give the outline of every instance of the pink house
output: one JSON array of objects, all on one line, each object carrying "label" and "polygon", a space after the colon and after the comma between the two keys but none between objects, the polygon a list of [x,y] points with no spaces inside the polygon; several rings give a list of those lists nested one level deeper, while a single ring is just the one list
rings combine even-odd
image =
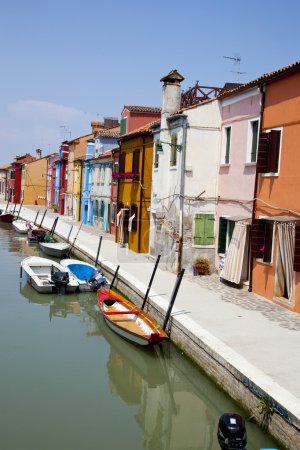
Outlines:
[{"label": "pink house", "polygon": [[218,182],[218,201],[216,221],[216,241],[218,245],[216,249],[216,266],[222,258],[221,266],[225,265],[220,276],[228,281],[238,284],[248,281],[249,273],[249,245],[256,167],[258,140],[260,125],[261,103],[261,94],[257,83],[252,82],[220,96],[221,128],[222,137],[221,141],[220,162]]},{"label": "pink house", "polygon": [[54,154],[50,154],[47,158],[47,178],[46,199],[46,205],[47,207],[51,207],[55,202],[55,189],[56,167],[56,162],[59,158],[59,157],[58,153],[52,153]]},{"label": "pink house", "polygon": [[153,121],[160,119],[161,113],[161,108],[157,107],[139,106],[125,105],[121,114],[121,120],[120,131],[121,135],[123,135],[141,127],[148,124]]}]

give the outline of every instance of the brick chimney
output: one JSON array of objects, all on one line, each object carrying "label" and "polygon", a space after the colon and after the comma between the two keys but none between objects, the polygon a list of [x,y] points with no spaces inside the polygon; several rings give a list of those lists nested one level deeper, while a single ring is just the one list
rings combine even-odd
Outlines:
[{"label": "brick chimney", "polygon": [[160,80],[163,84],[163,96],[161,116],[161,127],[163,128],[167,127],[166,119],[172,114],[173,114],[180,109],[181,99],[181,83],[185,78],[180,74],[179,74],[177,70],[173,70],[170,72]]},{"label": "brick chimney", "polygon": [[106,129],[113,128],[119,126],[119,122],[118,118],[110,117],[104,117],[104,128]]},{"label": "brick chimney", "polygon": [[39,159],[40,159],[42,154],[42,150],[40,149],[36,149],[36,158]]}]

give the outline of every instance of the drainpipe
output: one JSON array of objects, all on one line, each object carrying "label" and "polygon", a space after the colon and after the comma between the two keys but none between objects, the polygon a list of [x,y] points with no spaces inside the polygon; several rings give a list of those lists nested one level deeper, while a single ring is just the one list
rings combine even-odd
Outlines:
[{"label": "drainpipe", "polygon": [[[252,233],[252,225],[255,218],[256,202],[257,193],[258,187],[258,177],[257,168],[256,170],[254,188],[254,192],[252,214],[252,219],[250,233],[250,237],[249,252],[248,252],[250,260],[248,267],[249,267],[249,287],[248,291],[252,293],[252,288],[253,274],[252,276],[253,268],[253,258],[251,253]],[[265,83],[261,83],[259,87],[262,96],[261,103],[260,121],[260,125],[259,134],[262,132],[263,112],[264,114],[265,101],[266,85]]]},{"label": "drainpipe", "polygon": [[139,217],[138,236],[138,251],[140,254],[141,238],[141,230],[142,210],[143,190],[144,175],[145,155],[145,145],[146,145],[145,141],[145,137],[143,134],[142,138],[143,142],[142,147],[142,167],[140,183],[140,198],[139,213]]},{"label": "drainpipe", "polygon": [[180,274],[182,267],[183,248],[184,212],[184,203],[185,181],[186,146],[187,126],[187,116],[182,114],[183,128],[182,148],[181,153],[181,164],[180,171],[181,169],[180,184],[180,214],[179,218],[180,222],[179,227],[179,235],[178,252],[178,256],[177,273]]}]

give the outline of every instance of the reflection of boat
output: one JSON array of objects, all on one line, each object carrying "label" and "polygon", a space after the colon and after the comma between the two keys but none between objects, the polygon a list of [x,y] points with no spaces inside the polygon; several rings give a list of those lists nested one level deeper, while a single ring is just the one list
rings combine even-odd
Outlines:
[{"label": "reflection of boat", "polygon": [[27,234],[30,229],[31,228],[33,227],[31,223],[28,221],[20,219],[19,219],[12,221],[12,224],[16,232],[22,234]]},{"label": "reflection of boat", "polygon": [[78,287],[78,283],[76,279],[68,274],[61,265],[54,261],[39,257],[26,257],[21,263],[21,267],[26,273],[28,282],[40,293],[49,293],[58,291],[63,294],[66,292],[74,292]]},{"label": "reflection of boat", "polygon": [[72,274],[77,280],[79,284],[79,291],[95,291],[102,286],[107,282],[106,278],[103,276],[102,271],[97,269],[92,265],[88,263],[79,260],[71,259],[64,259],[60,261],[60,264]]},{"label": "reflection of boat", "polygon": [[130,341],[143,346],[158,344],[162,341],[168,339],[168,336],[165,332],[152,317],[137,307],[132,303],[116,293],[112,290],[100,288],[98,291],[98,303],[106,322],[111,329],[124,338]]},{"label": "reflection of boat", "polygon": [[48,242],[50,243],[44,242],[40,242],[39,245],[41,249],[44,253],[54,257],[61,258],[65,257],[70,248],[70,244],[58,242]]}]

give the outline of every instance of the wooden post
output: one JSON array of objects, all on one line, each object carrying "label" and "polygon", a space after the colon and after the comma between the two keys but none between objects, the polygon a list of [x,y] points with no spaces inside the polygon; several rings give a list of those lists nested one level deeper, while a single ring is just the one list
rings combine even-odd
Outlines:
[{"label": "wooden post", "polygon": [[82,221],[81,223],[78,230],[73,242],[69,250],[67,257],[69,258],[72,250],[74,246],[78,236],[83,223]]},{"label": "wooden post", "polygon": [[54,232],[58,221],[59,217],[56,217],[52,226],[52,228],[50,234],[53,238],[53,236]]},{"label": "wooden post", "polygon": [[10,203],[8,199],[6,207],[5,212],[7,212],[9,204]]},{"label": "wooden post", "polygon": [[181,269],[180,273],[179,273],[175,284],[174,287],[170,301],[166,315],[162,328],[165,330],[169,320],[171,313],[172,309],[174,305],[179,288],[182,280],[185,269]]},{"label": "wooden post", "polygon": [[13,216],[14,215],[17,203],[17,201],[14,206],[13,212]]},{"label": "wooden post", "polygon": [[34,221],[34,225],[36,225],[36,221],[39,214],[39,210],[38,210]]},{"label": "wooden post", "polygon": [[70,238],[73,228],[73,224],[70,228],[70,230],[67,238],[67,242],[70,242]]},{"label": "wooden post", "polygon": [[17,219],[18,221],[19,217],[23,203],[24,199],[22,199],[20,207],[18,212]]},{"label": "wooden post", "polygon": [[110,285],[109,289],[111,290],[113,286],[115,280],[117,276],[120,266],[118,265],[113,278]]},{"label": "wooden post", "polygon": [[40,229],[42,226],[42,224],[45,216],[47,212],[47,208],[46,208],[43,215],[40,225]]},{"label": "wooden post", "polygon": [[102,238],[104,237],[100,236],[100,238],[98,246],[97,255],[95,261],[95,267],[97,267],[99,255],[101,247],[102,242]]},{"label": "wooden post", "polygon": [[158,255],[153,271],[151,276],[150,281],[148,286],[147,291],[145,295],[141,309],[143,310],[147,302],[149,293],[151,288],[152,283],[157,269],[161,256],[162,255]]}]

